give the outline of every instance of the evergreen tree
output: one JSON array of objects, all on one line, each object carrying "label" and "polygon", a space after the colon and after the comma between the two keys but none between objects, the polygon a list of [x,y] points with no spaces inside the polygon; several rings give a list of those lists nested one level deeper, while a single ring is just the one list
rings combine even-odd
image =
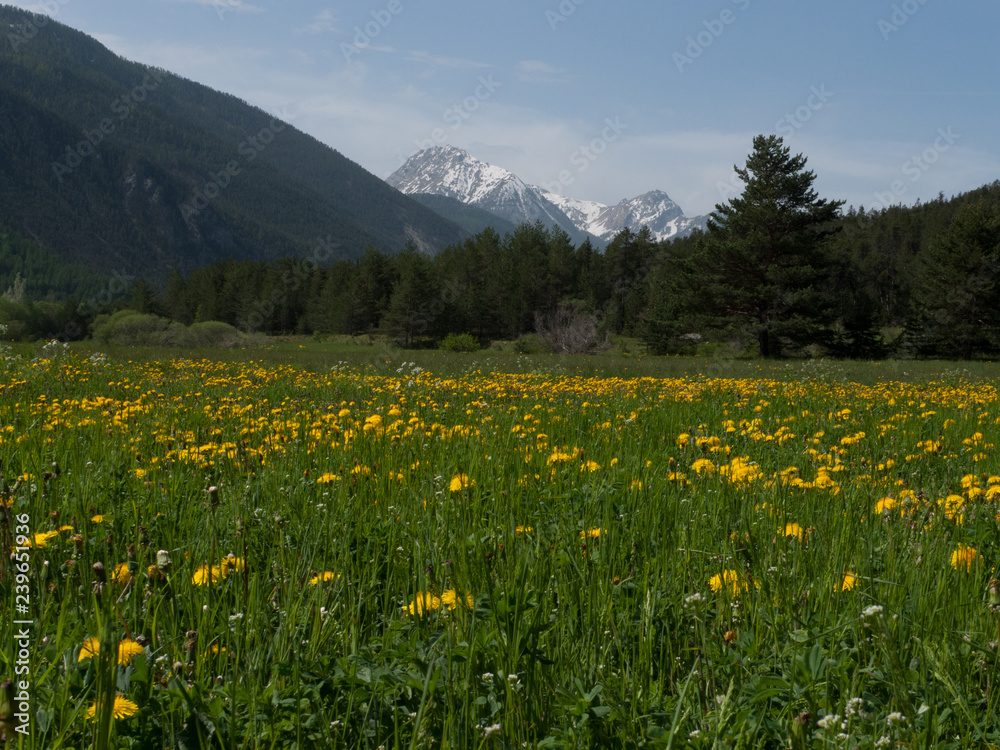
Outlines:
[{"label": "evergreen tree", "polygon": [[430,263],[411,243],[395,260],[399,275],[386,311],[381,321],[381,329],[393,337],[400,346],[409,347],[413,345],[416,338],[427,334],[434,314],[432,302],[436,297],[432,282]]},{"label": "evergreen tree", "polygon": [[805,170],[806,158],[800,154],[793,157],[779,136],[757,136],[744,168],[735,167],[736,175],[746,184],[742,195],[718,206],[710,216],[705,243],[706,269],[703,286],[706,306],[716,326],[756,340],[760,356],[768,357],[798,350],[807,345],[825,341],[827,327],[836,317],[830,283],[831,266],[825,245],[843,202],[820,199],[812,188],[815,173]]},{"label": "evergreen tree", "polygon": [[963,358],[1000,352],[1000,212],[995,205],[980,202],[961,208],[947,232],[918,257],[914,294],[914,313],[911,319],[909,336],[918,354]]}]

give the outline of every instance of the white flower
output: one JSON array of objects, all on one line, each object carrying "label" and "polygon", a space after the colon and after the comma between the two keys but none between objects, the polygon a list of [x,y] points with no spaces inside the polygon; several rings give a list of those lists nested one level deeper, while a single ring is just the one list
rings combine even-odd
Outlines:
[{"label": "white flower", "polygon": [[501,724],[497,723],[490,726],[484,728],[483,732],[484,734],[484,739],[487,739],[493,735],[500,733],[502,729]]},{"label": "white flower", "polygon": [[896,726],[905,725],[906,721],[905,717],[899,712],[892,712],[887,716],[887,720],[890,726]]},{"label": "white flower", "polygon": [[862,610],[862,617],[867,618],[872,617],[878,615],[880,616],[884,609],[881,605],[872,605]]},{"label": "white flower", "polygon": [[824,730],[835,728],[841,717],[835,714],[829,714],[818,720],[817,725]]},{"label": "white flower", "polygon": [[863,699],[859,697],[855,697],[850,699],[847,703],[846,712],[848,716],[856,715],[860,714],[861,709],[863,705]]}]

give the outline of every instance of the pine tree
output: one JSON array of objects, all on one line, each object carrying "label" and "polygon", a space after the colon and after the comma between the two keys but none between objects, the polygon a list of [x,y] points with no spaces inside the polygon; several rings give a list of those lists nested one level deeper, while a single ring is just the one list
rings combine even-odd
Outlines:
[{"label": "pine tree", "polygon": [[948,230],[918,256],[914,293],[914,312],[910,322],[910,337],[918,354],[964,358],[1000,352],[1000,210],[982,201],[961,208]]},{"label": "pine tree", "polygon": [[822,200],[812,188],[815,173],[805,170],[806,158],[800,154],[793,157],[779,136],[756,136],[745,168],[733,167],[745,186],[742,195],[718,206],[710,217],[704,246],[706,266],[703,288],[705,308],[718,328],[756,340],[759,354],[766,357],[798,351],[809,344],[822,343],[836,313],[830,282],[830,262],[825,245],[843,202]]}]

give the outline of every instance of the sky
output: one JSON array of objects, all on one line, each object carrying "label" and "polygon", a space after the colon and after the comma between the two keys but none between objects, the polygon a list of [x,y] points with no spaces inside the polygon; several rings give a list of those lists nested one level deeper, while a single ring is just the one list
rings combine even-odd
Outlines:
[{"label": "sky", "polygon": [[422,147],[450,144],[512,171],[526,182],[578,199],[612,204],[657,188],[668,193],[689,216],[704,214],[741,191],[732,168],[744,165],[756,134],[779,134],[792,153],[806,156],[820,197],[869,208],[949,197],[1000,179],[1000,59],[994,38],[1000,25],[1000,4],[989,0],[620,0],[364,0],[333,3],[320,0],[0,0],[45,14],[94,37],[122,57],[163,68],[261,107],[332,147],[383,179]]}]

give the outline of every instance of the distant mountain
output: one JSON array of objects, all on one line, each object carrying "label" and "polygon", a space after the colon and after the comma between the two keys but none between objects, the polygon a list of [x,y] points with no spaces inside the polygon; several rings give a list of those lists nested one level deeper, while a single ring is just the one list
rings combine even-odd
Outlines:
[{"label": "distant mountain", "polygon": [[642,226],[648,226],[657,240],[687,235],[695,228],[704,228],[708,217],[687,218],[677,204],[661,191],[653,191],[613,206],[561,196],[527,184],[506,169],[481,161],[465,151],[451,146],[442,146],[419,151],[387,179],[389,184],[408,194],[429,194],[443,196],[489,211],[514,223],[539,220],[548,225],[563,228],[577,243],[589,235],[602,247],[627,226],[637,232]]},{"label": "distant mountain", "polygon": [[469,236],[460,227],[395,190],[330,147],[246,102],[158,69],[123,60],[86,35],[41,16],[0,5],[0,25],[6,37],[0,45],[0,225],[34,240],[44,252],[67,263],[78,263],[105,274],[140,275],[158,282],[175,266],[184,271],[231,257],[266,260],[296,256],[329,260],[358,257],[369,244],[389,253],[399,251],[409,242],[428,253]]},{"label": "distant mountain", "polygon": [[463,150],[448,146],[423,150],[409,159],[386,180],[389,184],[406,194],[430,194],[448,197],[490,212],[515,224],[540,220],[547,226],[556,226],[567,232],[575,243],[581,243],[587,235],[558,208],[545,198],[540,188],[528,185],[506,169],[478,160]]}]

